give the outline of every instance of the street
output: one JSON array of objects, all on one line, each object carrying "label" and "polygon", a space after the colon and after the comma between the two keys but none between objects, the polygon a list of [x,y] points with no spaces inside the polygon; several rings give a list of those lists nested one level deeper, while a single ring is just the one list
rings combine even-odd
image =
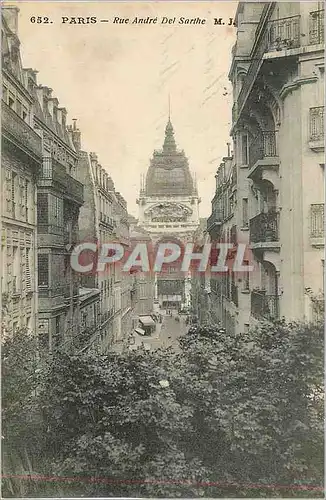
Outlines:
[{"label": "street", "polygon": [[176,352],[179,348],[177,339],[186,333],[188,327],[185,322],[186,320],[186,316],[179,315],[180,321],[176,321],[175,316],[163,315],[163,322],[156,325],[156,331],[150,336],[141,336],[136,333],[134,334],[135,342],[131,347],[131,349],[135,349],[143,343],[145,348],[153,350],[161,347],[165,348],[171,346]]}]

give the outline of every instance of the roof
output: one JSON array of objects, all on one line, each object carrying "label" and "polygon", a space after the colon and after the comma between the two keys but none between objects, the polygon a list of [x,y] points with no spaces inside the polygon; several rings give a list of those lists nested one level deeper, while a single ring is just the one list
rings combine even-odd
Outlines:
[{"label": "roof", "polygon": [[146,178],[145,191],[146,195],[153,196],[161,195],[168,196],[190,196],[196,192],[196,188],[189,169],[188,161],[185,155],[184,151],[178,151],[176,145],[172,123],[169,118],[165,131],[165,137],[162,150],[154,151],[150,166],[148,170]]},{"label": "roof", "polygon": [[155,322],[151,316],[141,316],[140,315],[139,320],[144,326],[151,326],[155,325]]}]

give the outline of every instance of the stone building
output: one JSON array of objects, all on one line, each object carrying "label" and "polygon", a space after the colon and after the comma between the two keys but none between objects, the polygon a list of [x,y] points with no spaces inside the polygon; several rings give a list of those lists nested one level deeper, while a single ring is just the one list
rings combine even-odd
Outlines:
[{"label": "stone building", "polygon": [[[250,246],[253,269],[249,276],[236,278],[237,297],[232,315],[236,331],[241,332],[257,320],[278,318],[315,320],[318,310],[317,304],[323,298],[324,234],[324,8],[321,2],[240,2],[236,13],[237,35],[229,77],[233,84],[234,100],[231,132],[234,144],[235,205],[233,212],[233,238]],[[225,216],[219,212],[209,218],[219,239],[227,224]],[[224,208],[225,202],[217,191],[216,196]]]},{"label": "stone building", "polygon": [[[145,272],[135,268],[132,273],[133,279],[134,290],[132,306],[133,304],[133,327],[135,328],[138,326],[139,316],[151,316],[154,310],[154,305],[155,283],[153,271]],[[131,242],[132,247],[139,243],[145,243],[150,249],[151,243],[151,238],[148,232],[143,231],[138,227],[132,230],[130,234]]]},{"label": "stone building", "polygon": [[[212,213],[207,222],[207,227],[213,247],[219,242],[228,244],[236,248],[237,244],[237,228],[236,224],[237,202],[236,192],[237,186],[237,169],[230,151],[230,146],[228,143],[228,154],[223,158],[215,176],[216,184],[216,191],[212,203]],[[239,288],[245,293],[247,293],[248,279],[248,273],[242,273],[237,276],[233,269],[232,254],[232,247],[228,253],[229,259],[226,259],[226,264],[229,268],[227,272],[223,272],[211,273],[210,280],[210,301],[211,315],[214,322],[220,321],[230,332],[235,332],[236,328],[236,320],[238,313],[238,309],[242,307],[241,300],[242,294],[239,298]],[[247,215],[244,221],[244,231],[248,224]],[[212,261],[212,265],[217,264]]]},{"label": "stone building", "polygon": [[[193,322],[206,323],[210,323],[214,322],[212,314],[210,298],[211,288],[209,267],[204,271],[200,271],[196,262],[195,261],[191,267],[191,290],[190,297],[191,295],[190,308],[191,318]],[[194,233],[194,239],[195,251],[199,253],[203,253],[204,244],[210,244],[210,238],[207,229],[207,219],[201,218],[198,228]]]},{"label": "stone building", "polygon": [[[126,200],[116,190],[112,179],[99,162],[96,153],[90,153],[89,157],[84,153],[84,160],[79,171],[80,179],[84,184],[85,202],[80,212],[79,223],[79,236],[80,242],[88,241],[97,243],[100,249],[103,244],[113,242],[119,242],[127,249],[130,243],[129,236],[129,226]],[[92,272],[82,276],[81,281],[84,289],[93,294],[92,290],[98,289],[100,295],[98,308],[97,335],[92,339],[94,344],[104,352],[108,350],[113,343],[123,340],[132,330],[132,317],[131,298],[132,278],[129,273],[123,273],[119,263],[104,266],[104,268],[97,271],[95,267]]]},{"label": "stone building", "polygon": [[[192,242],[193,234],[199,223],[199,206],[200,200],[198,196],[197,185],[190,172],[188,161],[183,150],[177,150],[172,123],[169,118],[165,131],[165,137],[162,150],[155,150],[147,172],[146,179],[142,180],[140,193],[137,202],[139,206],[139,225],[149,232],[154,245],[164,241],[177,243],[182,249],[186,242]],[[180,261],[166,267],[165,271],[156,276],[156,295],[163,309],[178,309],[190,303],[190,276],[180,273]]]},{"label": "stone building", "polygon": [[79,334],[80,322],[79,299],[79,278],[70,266],[70,251],[77,241],[78,233],[78,220],[79,210],[83,203],[83,186],[78,179],[78,153],[80,142],[75,130],[67,127],[65,108],[60,107],[57,99],[52,96],[52,89],[37,84],[36,71],[26,69],[28,89],[34,97],[34,125],[42,136],[42,168],[37,180],[37,219],[38,241],[38,282],[39,336],[44,347],[51,348],[64,342],[79,349],[79,340],[75,337]]},{"label": "stone building", "polygon": [[[122,271],[121,262],[116,262],[113,267],[114,277],[114,301],[115,307],[114,311],[113,332],[115,341],[122,342],[128,337],[132,330],[132,318],[131,297],[133,285],[133,280],[130,273]],[[114,239],[123,245],[125,252],[130,246],[130,240],[128,214],[126,201],[120,193],[114,190],[113,195],[114,231]]]},{"label": "stone building", "polygon": [[[79,238],[80,242],[91,242],[100,245],[112,241],[114,224],[113,215],[113,201],[112,192],[114,188],[112,180],[104,169],[99,163],[97,155],[93,152],[88,155],[85,151],[79,172],[79,178],[84,185],[84,204],[80,211],[79,222]],[[97,306],[97,333],[96,338],[92,339],[94,344],[102,350],[106,351],[113,341],[112,336],[112,325],[114,313],[114,301],[113,288],[114,286],[112,268],[108,266],[101,270],[97,271],[95,267],[96,262],[94,261],[94,267],[91,273],[81,276],[81,283],[83,288],[90,291],[97,288],[99,295],[99,302]]]},{"label": "stone building", "polygon": [[25,327],[31,332],[36,333],[38,324],[37,307],[37,224],[36,201],[37,179],[42,167],[42,139],[40,133],[34,129],[34,118],[33,97],[26,87],[26,73],[22,67],[17,29],[18,8],[2,8],[2,101],[1,105],[2,115],[2,164],[1,169],[2,185],[1,192],[2,235],[1,239],[2,267],[1,283],[3,332],[10,334],[17,329]]}]

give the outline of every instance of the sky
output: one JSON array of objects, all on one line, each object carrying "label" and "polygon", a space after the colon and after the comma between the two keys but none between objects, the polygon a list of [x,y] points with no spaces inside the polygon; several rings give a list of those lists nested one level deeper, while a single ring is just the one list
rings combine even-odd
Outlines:
[{"label": "sky", "polygon": [[[75,117],[82,134],[82,146],[85,151],[97,153],[101,164],[111,176],[117,189],[127,200],[129,213],[137,217],[136,199],[139,191],[141,174],[146,173],[153,150],[162,147],[168,115],[169,94],[171,105],[171,116],[178,148],[183,149],[188,157],[191,171],[195,172],[201,199],[200,217],[210,216],[211,201],[215,188],[214,176],[222,157],[226,155],[231,125],[232,89],[228,76],[231,60],[231,50],[236,38],[236,28],[226,25],[235,14],[238,2],[107,2],[96,2],[7,2],[20,8],[18,29],[23,66],[38,70],[38,83],[53,88],[53,94],[68,111],[68,124]],[[113,17],[132,19],[158,16],[158,24],[113,24]],[[97,16],[96,24],[62,24],[62,17],[82,17]],[[206,25],[181,25],[177,23],[181,16],[188,18],[206,18]],[[31,16],[47,16],[51,22],[47,24],[31,23]],[[176,18],[175,24],[160,24],[163,17]],[[214,25],[213,18],[223,18],[224,25]],[[105,18],[110,22],[98,22]]]}]

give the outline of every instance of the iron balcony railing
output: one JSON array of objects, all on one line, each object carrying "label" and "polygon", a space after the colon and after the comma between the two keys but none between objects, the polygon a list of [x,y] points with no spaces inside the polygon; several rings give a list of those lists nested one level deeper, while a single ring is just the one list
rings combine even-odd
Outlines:
[{"label": "iron balcony railing", "polygon": [[311,211],[310,218],[311,222],[310,229],[310,236],[313,238],[323,238],[324,236],[324,204],[312,204],[311,207]]},{"label": "iron balcony railing", "polygon": [[262,131],[252,140],[249,146],[249,166],[251,167],[258,161],[263,159],[267,157],[277,157],[276,136],[276,131]]},{"label": "iron balcony railing", "polygon": [[53,182],[60,186],[61,189],[65,192],[67,196],[71,197],[81,204],[83,203],[83,196],[84,188],[83,184],[68,174],[64,166],[56,162],[53,162],[51,158],[47,157],[43,159],[42,169],[38,179],[38,184],[41,186],[47,186],[49,182],[51,183]]},{"label": "iron balcony railing", "polygon": [[310,13],[309,20],[309,43],[312,45],[316,44],[320,44],[324,42],[324,10],[317,10],[319,11],[314,11]]},{"label": "iron balcony railing", "polygon": [[249,223],[250,235],[250,242],[253,243],[264,242],[279,241],[279,213],[275,211],[271,211],[266,213],[261,213],[254,217],[250,219]]},{"label": "iron balcony railing", "polygon": [[264,319],[271,321],[275,320],[279,318],[279,296],[275,294],[267,294],[263,289],[258,291],[252,291],[251,296],[251,315],[257,319],[261,320]]},{"label": "iron balcony railing", "polygon": [[300,46],[300,15],[269,21],[267,30],[268,36],[268,42],[267,51],[274,51],[295,48]]},{"label": "iron balcony railing", "polygon": [[252,60],[245,79],[244,80],[237,101],[237,108],[236,118],[238,119],[240,115],[248,95],[261,67],[262,61],[263,56],[267,49],[268,45],[268,38],[266,30],[257,44],[257,48],[252,55]]},{"label": "iron balcony railing", "polygon": [[5,103],[2,100],[1,104],[2,130],[3,135],[7,137],[10,141],[14,141],[18,146],[25,150],[35,158],[36,156],[41,163],[42,153],[42,139],[26,122]]},{"label": "iron balcony railing", "polygon": [[320,106],[318,107],[314,107],[310,108],[310,140],[312,141],[323,140],[324,138],[324,106]]},{"label": "iron balcony railing", "polygon": [[[285,18],[269,21],[266,27],[262,27],[261,31],[257,30],[258,36],[255,42],[254,51],[250,54],[251,62],[246,77],[243,82],[237,101],[237,105],[234,109],[233,116],[233,123],[238,119],[242,112],[245,103],[262,65],[264,54],[270,51],[273,51],[292,48],[299,47],[301,43],[301,26],[300,16],[294,16]],[[265,10],[265,14],[268,14],[268,11],[271,7],[271,3],[266,3]],[[264,18],[264,11],[261,17]]]}]

